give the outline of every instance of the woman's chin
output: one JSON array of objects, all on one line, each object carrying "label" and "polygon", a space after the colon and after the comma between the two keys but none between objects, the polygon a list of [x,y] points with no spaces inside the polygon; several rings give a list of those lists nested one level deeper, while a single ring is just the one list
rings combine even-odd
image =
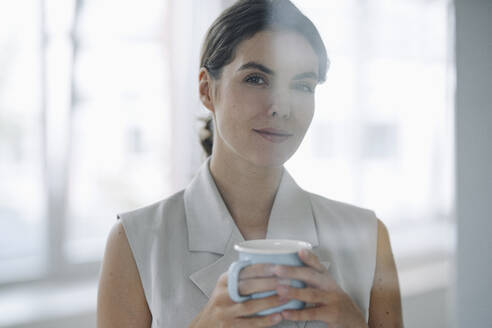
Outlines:
[{"label": "woman's chin", "polygon": [[283,166],[288,159],[293,155],[291,154],[277,154],[271,153],[269,154],[258,154],[255,156],[251,156],[253,157],[249,161],[256,165],[255,166],[266,168],[277,168]]}]

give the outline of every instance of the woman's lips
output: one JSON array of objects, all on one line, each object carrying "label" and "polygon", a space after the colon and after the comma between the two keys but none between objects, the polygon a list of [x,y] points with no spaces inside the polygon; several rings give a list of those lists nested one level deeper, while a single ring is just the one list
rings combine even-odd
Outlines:
[{"label": "woman's lips", "polygon": [[261,133],[265,133],[269,134],[285,136],[291,136],[292,134],[284,130],[272,128],[263,128],[261,129],[252,129],[254,130]]},{"label": "woman's lips", "polygon": [[290,137],[293,135],[289,134],[280,134],[268,132],[265,130],[259,130],[253,129],[253,130],[267,140],[268,140],[274,143],[281,143],[285,141]]}]

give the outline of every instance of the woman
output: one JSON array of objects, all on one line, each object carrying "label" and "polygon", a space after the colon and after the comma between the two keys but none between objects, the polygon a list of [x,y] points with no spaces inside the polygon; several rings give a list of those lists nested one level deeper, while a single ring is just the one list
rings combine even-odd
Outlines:
[{"label": "woman", "polygon": [[[312,120],[316,85],[324,80],[328,63],[324,45],[314,25],[289,0],[241,0],[225,11],[211,26],[203,46],[199,76],[199,92],[201,101],[212,115],[215,129],[212,140],[204,140],[211,153],[187,188],[160,202],[117,216],[120,220],[110,232],[101,273],[98,298],[98,327],[290,327],[402,327],[400,298],[397,275],[386,228],[371,211],[323,198],[300,189],[283,166],[298,148]],[[241,271],[239,288],[242,295],[275,289],[278,295],[236,304],[228,297],[226,268],[237,258],[232,245],[245,239],[284,238],[305,240],[314,245],[313,250],[298,254],[307,266],[302,268],[267,265],[253,265]],[[304,301],[310,306],[302,310],[293,310],[262,317],[250,316],[258,311],[282,304],[292,298]],[[303,289],[290,288],[282,283],[289,278],[300,279],[308,285]]]}]

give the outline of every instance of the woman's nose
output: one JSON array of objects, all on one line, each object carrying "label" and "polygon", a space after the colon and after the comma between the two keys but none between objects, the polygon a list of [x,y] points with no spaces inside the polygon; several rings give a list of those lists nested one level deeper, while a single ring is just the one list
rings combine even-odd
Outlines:
[{"label": "woman's nose", "polygon": [[291,112],[291,106],[288,99],[288,95],[284,93],[280,92],[275,92],[275,93],[272,97],[271,102],[268,113],[271,116],[278,116],[286,119],[290,118]]}]

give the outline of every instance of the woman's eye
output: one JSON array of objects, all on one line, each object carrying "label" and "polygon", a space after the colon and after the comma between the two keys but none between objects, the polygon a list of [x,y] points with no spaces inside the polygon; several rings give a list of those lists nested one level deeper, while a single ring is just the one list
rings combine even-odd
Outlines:
[{"label": "woman's eye", "polygon": [[307,92],[314,93],[314,87],[311,86],[311,85],[303,83],[300,83],[295,85],[295,88],[301,91]]},{"label": "woman's eye", "polygon": [[247,77],[246,76],[245,82],[257,85],[261,85],[266,84],[266,82],[264,78],[258,75],[251,75]]}]

